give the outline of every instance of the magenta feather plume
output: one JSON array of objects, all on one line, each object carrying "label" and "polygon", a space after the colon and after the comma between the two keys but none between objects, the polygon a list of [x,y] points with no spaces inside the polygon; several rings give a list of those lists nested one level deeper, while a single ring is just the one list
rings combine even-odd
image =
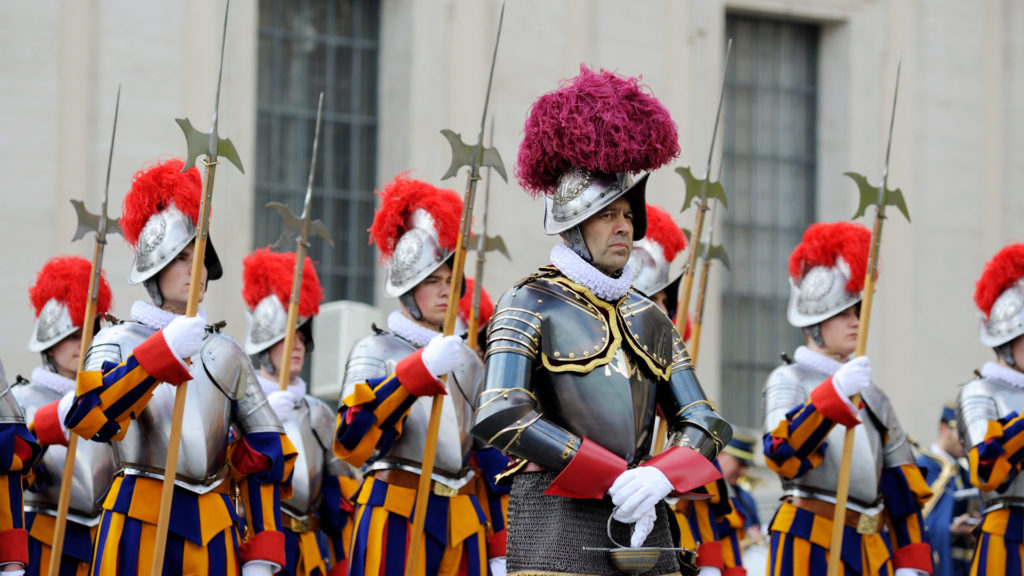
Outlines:
[{"label": "magenta feather plume", "polygon": [[595,72],[581,64],[580,74],[571,80],[562,82],[558,89],[539,98],[530,108],[517,160],[516,175],[521,185],[532,195],[554,193],[559,176],[572,167],[607,173],[639,173],[653,170],[667,163],[680,154],[676,126],[666,108],[634,77],[623,77],[606,70]]}]

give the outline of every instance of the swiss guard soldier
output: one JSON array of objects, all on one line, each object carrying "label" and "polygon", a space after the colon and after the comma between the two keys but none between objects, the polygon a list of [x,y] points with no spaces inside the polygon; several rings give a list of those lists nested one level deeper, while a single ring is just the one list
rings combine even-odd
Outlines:
[{"label": "swiss guard soldier", "polygon": [[[939,426],[939,439],[926,450],[921,449],[916,463],[922,468],[933,493],[926,507],[930,509],[925,518],[927,537],[936,560],[934,575],[939,576],[965,576],[969,574],[973,552],[974,538],[971,534],[977,523],[977,512],[971,510],[972,500],[977,500],[977,490],[971,487],[969,473],[959,462],[965,454],[959,436],[955,408],[947,404],[942,410]],[[965,495],[969,492],[974,492],[973,496]]]},{"label": "swiss guard soldier", "polygon": [[[845,574],[893,574],[900,576],[931,572],[930,548],[924,540],[921,507],[931,494],[914,460],[908,440],[885,393],[872,382],[868,357],[853,358],[859,326],[859,310],[871,235],[861,224],[840,222],[811,224],[788,260],[791,291],[787,317],[790,324],[802,330],[807,344],[796,349],[792,363],[773,370],[764,389],[764,454],[769,467],[781,476],[785,497],[771,524],[769,567],[772,574],[824,574],[827,568],[836,490],[846,427],[855,427],[852,473],[841,554]],[[855,408],[848,398],[860,393],[861,406]]]},{"label": "swiss guard soldier", "polygon": [[1024,244],[1013,244],[1003,248],[987,264],[976,286],[974,300],[982,316],[980,339],[982,344],[994,350],[996,359],[982,366],[979,378],[965,385],[959,394],[957,407],[959,427],[963,443],[968,448],[971,482],[980,489],[983,506],[981,530],[970,574],[986,575],[1003,574],[1024,575],[1022,547],[1024,539],[1024,476],[1020,476],[1024,439],[1024,416],[1024,326]]},{"label": "swiss guard soldier", "polygon": [[40,454],[40,446],[27,428],[24,414],[9,386],[3,366],[0,361],[0,572],[9,576],[22,576],[29,561],[29,534],[25,527],[22,486],[22,478],[36,462]]},{"label": "swiss guard soldier", "polygon": [[[279,573],[291,576],[308,576],[347,573],[345,560],[352,531],[350,497],[354,496],[359,484],[358,473],[349,465],[332,454],[336,413],[322,401],[306,393],[306,384],[299,375],[307,355],[314,350],[312,322],[324,293],[310,258],[305,257],[298,311],[299,316],[293,349],[290,354],[285,354],[284,341],[287,324],[287,306],[290,300],[295,263],[295,252],[281,253],[265,248],[250,253],[243,261],[243,297],[247,306],[248,323],[244,347],[259,368],[258,378],[263,390],[297,452],[292,482],[292,497],[282,501],[282,530],[285,535],[285,564]],[[291,384],[283,392],[279,388],[278,374],[284,361],[290,361]],[[327,549],[322,551],[318,542],[322,534],[327,538]],[[330,558],[332,567],[329,573],[323,557]]]},{"label": "swiss guard soldier", "polygon": [[[81,257],[58,257],[46,262],[28,293],[37,315],[28,349],[41,354],[42,365],[33,370],[30,381],[21,381],[12,390],[23,408],[41,445],[47,447],[36,470],[34,483],[25,494],[26,526],[30,532],[30,560],[27,572],[31,575],[47,574],[52,560],[52,547],[68,437],[62,421],[73,401],[79,362],[81,336],[90,281],[91,262]],[[87,574],[92,557],[95,531],[102,511],[98,504],[109,487],[117,468],[112,449],[107,443],[78,442],[62,554],[60,558],[61,574]],[[101,273],[96,306],[96,317],[89,320],[97,325],[111,307],[111,288]]]},{"label": "swiss guard soldier", "polygon": [[755,539],[761,536],[761,522],[758,514],[756,502],[751,494],[740,485],[739,481],[753,465],[753,450],[756,439],[746,435],[735,433],[732,440],[719,456],[718,461],[728,488],[729,498],[737,514],[742,520],[741,527],[742,531],[741,540]]},{"label": "swiss guard soldier", "polygon": [[[689,492],[721,476],[711,462],[731,436],[730,426],[715,413],[696,379],[686,350],[669,317],[632,287],[633,277],[627,265],[634,241],[643,238],[646,231],[645,174],[632,183],[628,175],[654,170],[679,154],[675,125],[664,108],[637,80],[581,67],[580,75],[532,104],[517,162],[518,182],[531,193],[545,195],[544,232],[562,237],[551,250],[551,265],[522,280],[500,298],[490,325],[486,356],[486,389],[480,396],[474,434],[518,459],[505,477],[511,479],[507,566],[509,574],[617,574],[608,554],[583,547],[612,548],[607,526],[622,545],[668,548],[676,546],[670,526],[671,513],[663,498]],[[668,449],[650,459],[656,407],[670,419]],[[650,574],[679,574],[677,554],[662,553]],[[636,525],[631,537],[626,523]]]},{"label": "swiss guard soldier", "polygon": [[[152,302],[136,301],[131,308],[131,320],[105,328],[95,336],[78,379],[77,397],[66,420],[72,431],[87,439],[112,443],[120,469],[102,506],[104,510],[95,546],[94,574],[136,574],[150,569],[176,384],[190,380],[163,572],[172,575],[195,573],[269,575],[285,564],[284,536],[280,531],[280,494],[289,490],[280,483],[290,476],[295,452],[262,391],[253,368],[240,345],[214,327],[207,328],[203,309],[196,318],[184,318],[201,193],[200,173],[194,168],[182,173],[182,160],[167,159],[137,173],[122,206],[121,230],[136,253],[128,282],[144,284]],[[211,243],[207,245],[202,282],[222,277],[222,266]],[[236,507],[231,498],[234,481],[249,524],[246,535],[238,534]],[[229,444],[230,427],[240,435]]]},{"label": "swiss guard soldier", "polygon": [[[491,462],[486,449],[469,434],[476,398],[482,384],[483,367],[475,351],[469,349],[458,335],[441,336],[449,295],[451,276],[451,261],[457,238],[463,202],[458,194],[400,174],[380,192],[381,201],[369,233],[381,252],[386,269],[385,295],[399,299],[401,307],[388,316],[386,330],[374,326],[374,333],[356,343],[347,361],[334,448],[337,455],[355,466],[366,466],[367,477],[357,497],[356,521],[349,568],[352,576],[404,573],[414,502],[416,497],[431,408],[430,396],[443,394],[443,408],[425,526],[425,552],[419,575],[487,574],[489,557],[504,558],[504,533],[490,534],[477,494],[477,475],[495,475],[502,469],[482,471],[470,465]],[[449,373],[445,386],[438,378]]]},{"label": "swiss guard soldier", "polygon": [[[667,211],[652,204],[646,204],[647,232],[643,238],[634,242],[629,262],[633,275],[633,287],[646,296],[672,320],[676,318],[679,287],[682,270],[672,275],[671,268],[675,259],[686,247],[686,237]],[[726,521],[731,510],[724,483],[718,480],[703,487],[710,495],[709,500],[695,500],[679,499],[673,507],[680,531],[680,545],[697,551],[697,565],[707,572],[712,568],[725,571],[741,563],[739,554],[729,555],[723,543],[739,549],[739,539],[721,540],[720,525]],[[685,325],[684,343],[690,336],[690,323],[688,318]]]}]

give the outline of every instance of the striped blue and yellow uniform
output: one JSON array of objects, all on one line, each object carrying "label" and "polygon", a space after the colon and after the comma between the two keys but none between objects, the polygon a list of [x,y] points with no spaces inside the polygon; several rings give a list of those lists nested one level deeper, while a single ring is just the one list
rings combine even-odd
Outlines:
[{"label": "striped blue and yellow uniform", "polygon": [[24,423],[2,423],[0,427],[0,564],[17,562],[27,566],[29,559],[28,547],[29,539],[25,524],[23,501],[23,485],[40,453],[40,447]]}]

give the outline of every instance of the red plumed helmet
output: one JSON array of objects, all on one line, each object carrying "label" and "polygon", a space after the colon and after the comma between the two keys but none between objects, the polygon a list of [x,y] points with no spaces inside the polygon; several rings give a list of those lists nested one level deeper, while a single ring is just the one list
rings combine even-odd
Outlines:
[{"label": "red plumed helmet", "polygon": [[980,311],[988,318],[997,299],[1009,288],[1020,281],[1024,275],[1024,243],[1005,246],[987,263],[981,276],[977,282],[974,297],[974,301]]},{"label": "red plumed helmet", "polygon": [[450,258],[456,246],[463,207],[462,198],[452,190],[438,188],[426,182],[409,178],[406,172],[399,175],[378,193],[381,202],[370,228],[370,240],[381,252],[381,261],[387,263],[387,275],[384,293],[390,297],[398,297],[414,287]]},{"label": "red plumed helmet", "polygon": [[623,173],[636,174],[652,170],[669,162],[680,154],[676,127],[667,110],[636,77],[624,77],[606,70],[595,72],[581,64],[579,76],[561,83],[558,89],[541,97],[531,106],[524,130],[524,136],[518,152],[516,175],[523,188],[532,195],[554,193],[561,176],[572,168],[611,174]]},{"label": "red plumed helmet", "polygon": [[800,243],[791,254],[789,260],[789,275],[795,281],[801,280],[808,271],[817,266],[831,267],[836,265],[840,257],[848,270],[849,279],[846,284],[846,291],[856,294],[863,289],[870,246],[871,232],[861,224],[850,222],[836,222],[834,223],[814,223],[806,230]]},{"label": "red plumed helmet", "polygon": [[[292,283],[295,266],[295,252],[274,252],[268,246],[254,251],[243,259],[243,297],[249,309],[253,311],[264,298],[270,295],[275,295],[282,306],[287,308],[291,297]],[[304,260],[299,302],[299,316],[306,318],[317,315],[324,294],[312,261],[307,255]]]},{"label": "red plumed helmet", "polygon": [[[285,338],[287,327],[287,312],[292,293],[292,284],[295,266],[295,252],[274,252],[267,248],[259,248],[243,259],[243,287],[242,294],[247,306],[247,330],[243,347],[249,355],[259,354]],[[304,257],[302,282],[300,290],[297,327],[303,327],[309,319],[318,314],[320,304],[324,296],[320,282],[310,257]],[[307,351],[312,351],[312,332],[308,330],[306,343]]]},{"label": "red plumed helmet", "polygon": [[862,225],[850,222],[814,223],[805,232],[801,242],[789,256],[789,273],[791,281],[791,293],[787,314],[788,321],[794,326],[803,328],[817,324],[860,302],[866,273],[872,233]]},{"label": "red plumed helmet", "polygon": [[[465,277],[466,290],[459,302],[459,317],[464,322],[468,324],[471,312],[472,300],[475,284],[475,280],[471,278]],[[494,312],[494,304],[485,289],[481,286],[480,305],[479,316],[477,320],[479,327],[486,326]]]},{"label": "red plumed helmet", "polygon": [[[89,289],[91,266],[91,261],[75,256],[55,257],[48,261],[38,273],[34,285],[28,290],[37,321],[28,348],[33,351],[45,350],[82,328]],[[101,270],[97,295],[96,317],[101,317],[110,311],[112,300],[112,292],[103,272]]]},{"label": "red plumed helmet", "polygon": [[644,240],[655,243],[662,249],[663,256],[667,262],[672,262],[679,253],[686,248],[687,244],[684,233],[665,210],[657,206],[647,204],[647,233]]},{"label": "red plumed helmet", "polygon": [[202,193],[202,182],[198,169],[194,167],[183,173],[184,162],[177,158],[165,158],[154,165],[140,170],[134,175],[132,185],[123,202],[120,226],[124,237],[134,249],[137,245],[138,239],[149,218],[172,205],[190,218],[193,226],[197,226]]}]

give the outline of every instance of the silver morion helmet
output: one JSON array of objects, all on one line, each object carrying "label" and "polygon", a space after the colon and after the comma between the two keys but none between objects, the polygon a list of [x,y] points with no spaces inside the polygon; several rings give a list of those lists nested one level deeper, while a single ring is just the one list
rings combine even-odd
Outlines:
[{"label": "silver morion helmet", "polygon": [[1024,243],[1006,245],[987,263],[981,276],[977,282],[974,297],[974,301],[981,317],[979,339],[985,346],[995,348],[1009,343],[1024,333]]},{"label": "silver morion helmet", "polygon": [[[148,219],[139,236],[135,249],[135,254],[132,266],[128,274],[128,283],[139,284],[154,276],[167,265],[187,246],[195,239],[197,231],[190,218],[172,204],[163,210],[154,214]],[[209,280],[216,280],[222,276],[222,268],[212,242],[208,240],[204,257]]]},{"label": "silver morion helmet", "polygon": [[[89,297],[89,288],[92,265],[88,259],[75,256],[51,258],[38,273],[34,284],[28,292],[37,318],[27,348],[32,352],[44,352],[82,328],[86,304]],[[112,299],[111,289],[105,277],[101,272],[96,290],[96,301],[95,316],[87,321],[94,322],[110,310]]]},{"label": "silver morion helmet", "polygon": [[639,240],[646,235],[646,210],[645,191],[649,173],[644,173],[634,184],[626,173],[612,174],[591,171],[579,168],[574,168],[560,175],[555,193],[545,196],[545,209],[544,224],[545,234],[556,235],[576,227],[620,197],[625,195],[631,206],[633,214],[633,240]]},{"label": "silver morion helmet", "polygon": [[790,277],[790,296],[787,314],[788,322],[795,327],[802,328],[815,325],[837,314],[861,301],[861,293],[848,293],[846,286],[850,279],[849,267],[840,258],[834,266],[817,266],[808,271],[798,284]]},{"label": "silver morion helmet", "polygon": [[386,269],[385,294],[391,298],[396,298],[412,289],[448,260],[453,255],[453,251],[444,249],[441,245],[436,222],[427,210],[420,208],[412,211],[407,220],[405,233],[397,240],[392,257],[388,260]]},{"label": "silver morion helmet", "polygon": [[979,338],[983,345],[994,348],[1007,343],[1024,333],[1024,280],[1019,280],[1000,294],[991,307],[988,318],[981,317]]}]

